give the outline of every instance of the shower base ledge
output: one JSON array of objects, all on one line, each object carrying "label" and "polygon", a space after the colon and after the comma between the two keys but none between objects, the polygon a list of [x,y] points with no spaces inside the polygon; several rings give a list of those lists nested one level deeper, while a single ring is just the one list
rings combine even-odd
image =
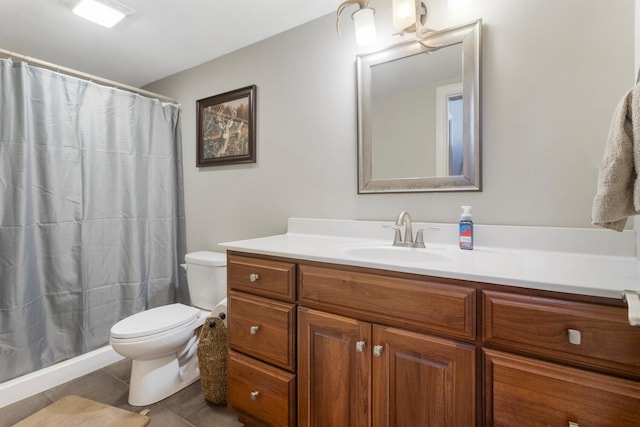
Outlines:
[{"label": "shower base ledge", "polygon": [[123,359],[123,357],[115,352],[110,345],[103,347],[87,353],[64,361],[43,369],[0,383],[0,408],[1,408],[49,389],[109,365]]}]

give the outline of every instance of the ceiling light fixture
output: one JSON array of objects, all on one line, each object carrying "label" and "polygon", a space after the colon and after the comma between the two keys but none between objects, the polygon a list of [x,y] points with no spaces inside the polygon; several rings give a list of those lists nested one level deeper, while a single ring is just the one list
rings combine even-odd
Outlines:
[{"label": "ceiling light fixture", "polygon": [[117,24],[127,16],[135,12],[135,10],[114,0],[104,0],[100,1],[94,0],[82,0],[75,5],[72,10],[75,14],[93,22],[108,28],[111,28]]}]

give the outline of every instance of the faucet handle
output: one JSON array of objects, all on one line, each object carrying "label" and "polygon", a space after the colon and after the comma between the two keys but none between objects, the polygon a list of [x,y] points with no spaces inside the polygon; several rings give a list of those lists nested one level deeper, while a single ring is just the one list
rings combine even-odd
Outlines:
[{"label": "faucet handle", "polygon": [[397,245],[398,243],[402,243],[401,232],[401,230],[399,226],[395,225],[383,225],[383,228],[387,228],[394,229],[395,231],[393,245]]},{"label": "faucet handle", "polygon": [[415,242],[416,243],[416,247],[424,247],[424,239],[423,232],[426,231],[439,231],[439,228],[435,227],[426,227],[417,230]]}]

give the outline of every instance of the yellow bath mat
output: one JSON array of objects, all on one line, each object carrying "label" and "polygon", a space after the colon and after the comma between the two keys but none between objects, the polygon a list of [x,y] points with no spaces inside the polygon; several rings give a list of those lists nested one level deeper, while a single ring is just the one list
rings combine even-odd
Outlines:
[{"label": "yellow bath mat", "polygon": [[101,403],[77,396],[71,395],[63,398],[14,425],[14,427],[46,427],[50,426],[81,427],[143,427],[149,424],[150,420],[148,416],[138,414]]}]

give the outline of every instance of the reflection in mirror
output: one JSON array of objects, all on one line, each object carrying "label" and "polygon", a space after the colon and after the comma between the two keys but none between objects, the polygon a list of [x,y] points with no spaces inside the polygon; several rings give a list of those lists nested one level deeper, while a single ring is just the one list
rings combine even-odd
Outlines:
[{"label": "reflection in mirror", "polygon": [[[448,143],[449,131],[449,98],[462,97],[462,45],[458,43],[438,50],[430,54],[418,54],[371,66],[371,112],[370,117],[372,161],[372,179],[409,178],[413,177],[450,175],[448,162],[450,149],[455,148]],[[453,131],[460,136],[462,121],[457,119],[456,124],[460,128]],[[462,149],[461,144],[456,144],[455,149]],[[456,155],[461,159],[461,152]]]},{"label": "reflection in mirror", "polygon": [[[454,84],[437,86],[435,98],[436,107],[435,130],[434,136],[436,171],[435,176],[454,176],[463,174],[463,106],[462,81]],[[432,142],[427,138],[426,145],[431,146]],[[430,175],[420,175],[423,176],[432,176]]]},{"label": "reflection in mirror", "polygon": [[481,23],[478,21],[468,25],[430,34],[420,42],[410,41],[358,57],[359,193],[430,191],[480,191],[479,79],[480,31]]}]

